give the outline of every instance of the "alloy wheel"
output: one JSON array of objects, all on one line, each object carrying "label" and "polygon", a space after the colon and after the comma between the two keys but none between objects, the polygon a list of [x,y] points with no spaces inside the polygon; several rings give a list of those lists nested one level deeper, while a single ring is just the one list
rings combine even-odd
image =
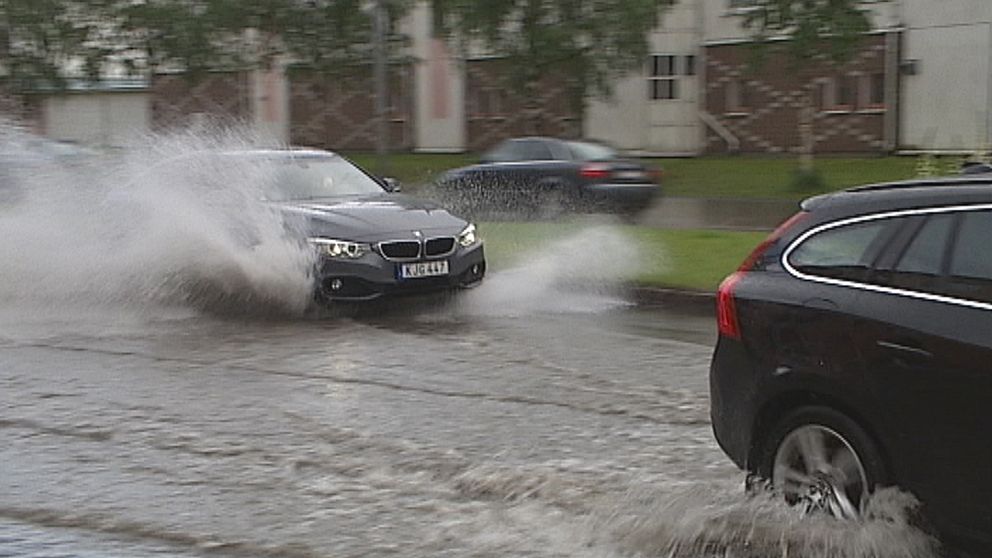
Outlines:
[{"label": "alloy wheel", "polygon": [[819,424],[807,424],[795,428],[784,437],[775,454],[772,471],[772,485],[790,504],[803,506],[806,512],[824,512],[841,519],[854,520],[861,516],[869,492],[869,481],[865,466],[851,443],[835,430]]}]

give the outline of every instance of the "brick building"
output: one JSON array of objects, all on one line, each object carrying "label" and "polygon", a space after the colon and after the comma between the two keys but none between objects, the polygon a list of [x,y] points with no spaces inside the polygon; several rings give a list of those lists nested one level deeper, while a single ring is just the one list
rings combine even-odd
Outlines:
[{"label": "brick building", "polygon": [[[798,68],[779,54],[755,68],[750,62],[751,36],[741,25],[749,0],[681,0],[665,13],[662,24],[648,37],[652,52],[639,72],[617,79],[610,99],[589,98],[583,120],[568,101],[560,81],[551,76],[539,92],[552,110],[533,111],[525,97],[506,81],[501,59],[479,55],[461,59],[433,34],[430,5],[426,0],[417,3],[400,26],[410,40],[404,63],[390,67],[389,144],[392,149],[428,152],[478,151],[513,135],[538,134],[599,139],[634,154],[691,155],[732,151],[778,154],[798,151],[800,110],[812,110],[813,150],[822,153],[884,153],[896,151],[972,151],[992,146],[992,3],[987,0],[898,0],[867,3],[874,25],[852,60],[838,68],[824,58]],[[61,139],[122,145],[130,135],[211,118],[246,122],[280,141],[343,150],[366,150],[375,147],[374,92],[367,68],[354,68],[332,76],[319,76],[302,69],[277,67],[270,70],[212,74],[194,83],[179,75],[157,75],[139,88],[133,83],[90,88],[5,102],[46,134]]]}]

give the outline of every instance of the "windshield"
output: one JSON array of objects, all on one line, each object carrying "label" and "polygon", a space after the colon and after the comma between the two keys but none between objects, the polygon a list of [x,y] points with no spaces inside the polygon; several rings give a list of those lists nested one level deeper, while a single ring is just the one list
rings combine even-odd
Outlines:
[{"label": "windshield", "polygon": [[274,175],[266,197],[274,201],[286,201],[333,197],[339,197],[381,194],[385,191],[382,186],[367,174],[343,158],[337,155],[325,157],[299,157],[274,160]]},{"label": "windshield", "polygon": [[582,142],[568,142],[567,144],[575,159],[586,161],[607,160],[616,158],[616,152],[611,148],[597,144]]}]

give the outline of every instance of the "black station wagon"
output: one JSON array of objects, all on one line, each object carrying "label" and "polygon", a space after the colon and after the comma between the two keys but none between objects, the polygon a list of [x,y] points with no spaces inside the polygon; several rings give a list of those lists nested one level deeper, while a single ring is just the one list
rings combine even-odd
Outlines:
[{"label": "black station wagon", "polygon": [[763,242],[719,288],[717,307],[719,335],[710,371],[713,429],[720,445],[736,464],[754,477],[767,480],[787,501],[850,519],[862,514],[868,496],[876,487],[897,486],[921,500],[923,513],[945,542],[987,554],[992,547],[992,174],[963,177],[873,185],[808,199],[797,213]]}]

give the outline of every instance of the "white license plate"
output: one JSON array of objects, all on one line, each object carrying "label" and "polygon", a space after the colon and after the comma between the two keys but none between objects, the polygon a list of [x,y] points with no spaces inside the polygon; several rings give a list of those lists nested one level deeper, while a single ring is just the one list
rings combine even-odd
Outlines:
[{"label": "white license plate", "polygon": [[422,262],[406,264],[402,264],[400,271],[400,277],[403,279],[408,279],[439,276],[446,276],[449,272],[449,264],[445,259],[440,261]]},{"label": "white license plate", "polygon": [[617,178],[624,179],[642,179],[646,177],[645,173],[642,171],[621,171],[616,173]]}]

